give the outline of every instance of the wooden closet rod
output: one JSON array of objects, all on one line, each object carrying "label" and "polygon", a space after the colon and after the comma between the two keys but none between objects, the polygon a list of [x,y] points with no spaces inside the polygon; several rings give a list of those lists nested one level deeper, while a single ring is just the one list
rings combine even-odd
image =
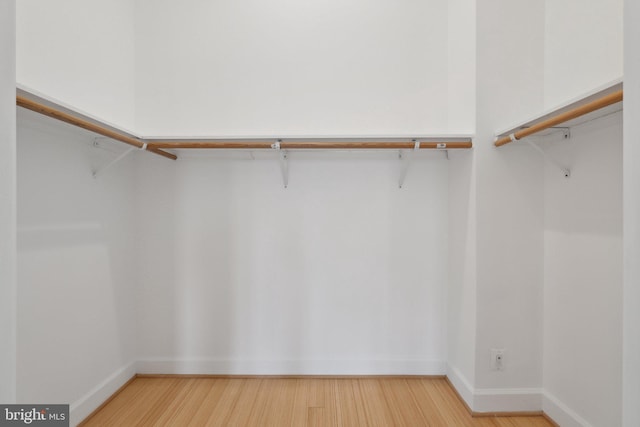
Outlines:
[{"label": "wooden closet rod", "polygon": [[[342,142],[330,141],[318,141],[298,142],[280,141],[279,145],[281,149],[411,149],[415,148],[415,142],[360,142],[346,141]],[[272,142],[266,141],[256,142],[252,141],[153,141],[149,140],[147,146],[155,148],[190,149],[272,149]],[[420,142],[420,149],[465,149],[472,148],[472,142],[461,140],[459,141],[425,142]]]},{"label": "wooden closet rod", "polygon": [[[90,131],[95,133],[139,148],[145,148],[145,142],[137,138],[126,135],[99,125],[76,117],[72,115],[21,96],[17,96],[16,103],[19,106],[50,117]],[[146,150],[169,159],[176,160],[177,156],[171,153],[162,150],[158,148],[147,145]]]},{"label": "wooden closet rod", "polygon": [[[581,106],[565,112],[524,129],[517,131],[512,134],[515,139],[518,140],[531,135],[568,121],[619,102],[623,101],[623,91],[619,90],[610,94]],[[495,141],[494,145],[497,147],[513,142],[510,134],[502,137]]]}]

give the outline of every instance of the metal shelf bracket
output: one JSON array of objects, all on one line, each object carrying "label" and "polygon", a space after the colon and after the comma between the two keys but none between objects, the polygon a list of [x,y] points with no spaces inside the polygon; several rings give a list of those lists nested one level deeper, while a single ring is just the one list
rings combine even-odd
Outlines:
[{"label": "metal shelf bracket", "polygon": [[129,155],[129,154],[136,149],[133,147],[126,150],[116,158],[109,162],[101,168],[93,172],[93,178],[96,179],[106,171]]},{"label": "metal shelf bracket", "polygon": [[416,152],[420,149],[420,141],[416,140],[413,140],[414,144],[413,150],[409,151],[403,156],[401,150],[399,157],[401,161],[404,161],[404,164],[402,168],[401,173],[399,180],[399,188],[402,188],[410,166],[413,155]]},{"label": "metal shelf bracket", "polygon": [[[94,171],[92,175],[94,179],[105,173],[109,169],[116,164],[125,158],[132,152],[138,150],[147,150],[147,143],[144,143],[142,147],[139,148],[133,147],[128,148],[114,159],[102,167]],[[99,142],[95,139],[93,144],[95,148],[100,148]]]},{"label": "metal shelf bracket", "polygon": [[280,144],[282,140],[278,140],[270,146],[278,152],[279,161],[283,182],[285,190],[288,186],[288,158],[286,150],[281,150]]},{"label": "metal shelf bracket", "polygon": [[[563,174],[565,178],[569,178],[571,175],[570,169],[564,166],[554,159],[549,156],[545,151],[532,141],[528,138],[521,139],[528,144],[542,155],[545,161],[547,161],[553,165],[560,170]],[[568,138],[567,134],[565,134],[565,138]]]}]

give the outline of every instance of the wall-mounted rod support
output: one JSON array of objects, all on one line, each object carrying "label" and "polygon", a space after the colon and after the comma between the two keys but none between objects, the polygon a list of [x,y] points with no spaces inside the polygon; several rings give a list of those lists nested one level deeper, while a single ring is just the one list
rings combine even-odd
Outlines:
[{"label": "wall-mounted rod support", "polygon": [[282,177],[285,190],[288,186],[288,168],[287,155],[286,151],[281,149],[281,140],[277,140],[274,144],[271,144],[271,148],[275,149],[278,153],[279,161]]},{"label": "wall-mounted rod support", "polygon": [[571,128],[569,127],[563,127],[553,126],[555,127],[550,127],[550,129],[558,130],[562,132],[563,134],[564,139],[570,139],[571,137]]},{"label": "wall-mounted rod support", "polygon": [[[414,142],[407,142],[403,141],[393,142],[325,141],[280,141],[280,148],[284,150],[287,149],[392,149],[397,150],[414,148]],[[160,141],[148,140],[149,147],[153,148],[174,149],[266,149],[273,148],[271,142],[265,141],[235,141],[213,140],[183,141]],[[467,149],[472,148],[472,142],[469,140],[458,140],[460,141],[440,142],[428,142],[422,141],[420,145],[420,149]]]},{"label": "wall-mounted rod support", "polygon": [[557,115],[526,128],[517,131],[509,135],[497,139],[494,144],[497,147],[513,142],[547,129],[603,108],[617,103],[623,101],[623,91],[619,90],[581,106]]},{"label": "wall-mounted rod support", "polygon": [[404,157],[404,163],[399,180],[399,188],[402,188],[412,160],[414,153],[419,150],[421,144],[419,140],[415,140],[413,150],[406,153],[405,156],[401,156],[401,161]]},{"label": "wall-mounted rod support", "polygon": [[548,155],[545,151],[532,141],[528,139],[524,141],[541,154],[545,160],[552,164],[562,172],[565,178],[569,178],[571,175],[571,170],[566,167],[562,165],[554,159],[548,156]]},{"label": "wall-mounted rod support", "polygon": [[127,149],[117,157],[107,164],[101,168],[93,172],[93,177],[96,178],[100,175],[101,175],[106,171],[129,155],[131,152],[135,150],[135,149],[136,148],[132,147]]},{"label": "wall-mounted rod support", "polygon": [[[71,114],[65,112],[21,96],[16,96],[16,103],[18,106],[75,126],[112,139],[131,145],[137,148],[141,148],[145,147],[145,142],[137,138],[121,133],[100,125],[77,117]],[[154,147],[147,147],[147,151],[154,153],[173,160],[178,158],[173,154]]]}]

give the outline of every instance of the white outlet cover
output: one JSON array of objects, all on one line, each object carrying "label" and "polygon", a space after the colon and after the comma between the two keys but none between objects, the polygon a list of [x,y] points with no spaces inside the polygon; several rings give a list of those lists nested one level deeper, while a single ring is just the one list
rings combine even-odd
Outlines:
[{"label": "white outlet cover", "polygon": [[490,369],[493,371],[503,371],[505,368],[505,361],[506,363],[505,357],[506,353],[505,349],[491,349],[490,352],[491,357],[490,360]]}]

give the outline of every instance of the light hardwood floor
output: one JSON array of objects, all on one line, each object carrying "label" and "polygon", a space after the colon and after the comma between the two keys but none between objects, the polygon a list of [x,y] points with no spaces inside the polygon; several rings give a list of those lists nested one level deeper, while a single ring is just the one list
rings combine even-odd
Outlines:
[{"label": "light hardwood floor", "polygon": [[136,378],[100,410],[84,422],[84,426],[334,426],[412,426],[483,427],[552,427],[542,416],[520,417],[471,417],[451,387],[445,379],[417,378],[300,379],[250,378],[169,378]]}]

